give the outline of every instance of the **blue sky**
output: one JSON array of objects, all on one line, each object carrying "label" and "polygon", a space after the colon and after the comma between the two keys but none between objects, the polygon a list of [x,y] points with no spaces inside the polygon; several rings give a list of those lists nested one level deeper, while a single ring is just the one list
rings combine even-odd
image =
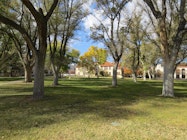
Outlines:
[{"label": "blue sky", "polygon": [[79,50],[81,55],[83,55],[87,50],[88,52],[88,48],[91,46],[96,46],[100,48],[103,48],[104,46],[104,45],[98,42],[93,41],[89,36],[89,31],[88,31],[84,29],[83,30],[79,30],[76,35],[76,37],[77,39],[73,41],[74,42],[69,45],[75,49]]},{"label": "blue sky", "polygon": [[[70,43],[70,46],[75,49],[79,50],[81,55],[82,55],[87,51],[90,46],[96,46],[102,48],[104,47],[104,45],[98,42],[96,42],[90,38],[90,28],[93,24],[94,22],[95,24],[95,20],[90,16],[86,16],[88,17],[85,17],[81,23],[81,29],[78,31],[76,31],[75,39]],[[91,12],[93,9],[93,2],[94,1],[90,0],[85,3],[84,2],[83,8],[86,10]]]}]

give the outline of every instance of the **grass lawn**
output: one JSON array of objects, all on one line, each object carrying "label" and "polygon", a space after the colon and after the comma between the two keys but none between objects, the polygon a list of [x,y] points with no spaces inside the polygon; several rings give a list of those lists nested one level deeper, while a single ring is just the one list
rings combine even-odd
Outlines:
[{"label": "grass lawn", "polygon": [[26,83],[12,79],[7,79],[0,78],[0,139],[9,140],[187,140],[187,81],[175,81],[175,98],[166,98],[160,97],[162,85],[161,81],[154,80],[150,81],[139,81],[135,83],[130,79],[121,80],[120,78],[118,82],[119,86],[115,88],[111,87],[111,79],[60,79],[60,85],[56,87],[51,87],[52,80],[48,78],[45,82],[45,99],[38,101],[31,100],[32,90],[32,84]]}]

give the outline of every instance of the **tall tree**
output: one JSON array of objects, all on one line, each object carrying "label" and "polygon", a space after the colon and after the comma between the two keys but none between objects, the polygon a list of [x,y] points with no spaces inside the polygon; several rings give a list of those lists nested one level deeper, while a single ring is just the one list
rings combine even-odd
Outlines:
[{"label": "tall tree", "polygon": [[[44,66],[46,53],[47,45],[47,24],[56,6],[57,6],[58,0],[53,0],[49,9],[45,12],[43,11],[42,7],[42,1],[39,1],[40,5],[39,3],[40,8],[39,6],[37,9],[36,5],[37,7],[36,3],[35,5],[29,0],[21,0],[21,1],[23,4],[23,6],[26,6],[28,10],[32,15],[33,16],[35,21],[34,20],[33,24],[36,24],[39,42],[38,46],[35,46],[33,42],[26,29],[22,25],[18,24],[18,21],[16,21],[15,17],[6,17],[4,12],[4,14],[3,15],[1,11],[0,14],[0,22],[12,26],[12,27],[20,32],[27,43],[32,52],[35,57],[34,75],[34,79],[33,98],[35,99],[39,99],[43,98],[44,94]],[[52,1],[48,1],[49,3]]]},{"label": "tall tree", "polygon": [[118,66],[124,50],[124,36],[121,24],[122,25],[123,20],[122,19],[123,15],[123,11],[125,6],[129,1],[130,0],[96,0],[97,9],[100,13],[101,19],[99,17],[95,16],[97,19],[99,23],[99,24],[92,28],[92,38],[103,43],[109,50],[110,54],[111,54],[114,61],[113,73],[112,82],[112,86],[117,86],[117,72]]},{"label": "tall tree", "polygon": [[70,48],[67,48],[66,53],[62,62],[63,62],[62,69],[61,67],[61,72],[66,73],[67,73],[71,74],[71,70],[72,70],[71,66],[73,66],[73,69],[75,65],[77,65],[80,54],[80,52],[78,50]]},{"label": "tall tree", "polygon": [[[59,57],[59,61],[63,62],[63,59],[65,59],[66,52],[67,48],[67,46],[70,41],[75,35],[74,33],[79,29],[80,25],[80,23],[85,16],[86,16],[86,12],[83,9],[83,5],[85,0],[78,0],[80,1],[74,0],[60,0],[58,5],[52,18],[50,19],[49,26],[49,34],[48,38],[50,50],[50,53],[51,65],[54,76],[53,85],[58,85],[58,75],[63,63],[58,63],[59,65],[57,66],[55,62],[56,56],[54,55],[58,55]],[[61,40],[57,42],[57,40]]]},{"label": "tall tree", "polygon": [[[2,25],[0,29],[4,32],[8,34],[10,36],[14,43],[21,60],[23,65],[24,70],[25,82],[32,82],[32,71],[34,64],[34,59],[33,54],[31,50],[20,35],[20,33],[9,26],[4,26]],[[16,10],[13,14],[17,16],[15,17],[19,17],[19,20],[17,22],[26,29],[33,42],[34,46],[36,45],[37,37],[37,29],[35,25],[33,23],[34,19],[31,13],[29,12],[28,12],[27,8],[23,6],[23,3],[21,6],[21,3],[17,1],[14,1],[8,5],[7,8],[12,8],[13,5],[13,10],[16,9]],[[9,12],[8,13],[9,15]]]},{"label": "tall tree", "polygon": [[[32,71],[34,64],[34,58],[32,53],[28,46],[25,43],[22,37],[21,37],[19,32],[17,32],[14,30],[9,26],[8,27],[4,26],[6,27],[1,27],[0,30],[1,31],[5,33],[10,37],[14,44],[14,47],[18,54],[22,63],[24,70],[25,82],[32,82]],[[33,38],[33,43],[34,41],[36,45],[36,37],[37,39],[36,33]]]},{"label": "tall tree", "polygon": [[126,67],[127,67],[131,70],[132,74],[132,78],[134,82],[137,82],[137,72],[139,67],[140,59],[140,46],[129,45],[125,51],[124,52],[124,56],[123,54],[122,60]]},{"label": "tall tree", "polygon": [[127,65],[131,65],[129,67],[132,71],[132,77],[135,83],[137,80],[137,73],[140,63],[140,57],[141,53],[140,50],[142,43],[145,39],[145,28],[144,30],[142,23],[141,25],[142,15],[141,17],[140,13],[133,13],[128,20],[127,25],[125,29],[125,33],[127,38],[127,48],[124,53],[124,55],[123,57],[127,64]]},{"label": "tall tree", "polygon": [[80,62],[78,63],[82,64],[80,65],[86,67],[86,69],[90,72],[88,73],[93,73],[94,70],[96,76],[99,77],[99,65],[104,63],[105,62],[106,62],[108,54],[107,55],[107,50],[103,49],[104,48],[99,48],[94,46],[90,46],[87,52],[84,53],[80,58]]},{"label": "tall tree", "polygon": [[147,10],[148,14],[149,17],[152,24],[155,29],[155,33],[153,37],[154,39],[156,34],[159,39],[160,45],[159,44],[164,65],[164,72],[163,81],[162,96],[168,96],[173,97],[174,95],[174,73],[176,66],[177,58],[180,51],[182,47],[182,44],[184,40],[185,34],[187,34],[187,18],[186,20],[187,1],[185,0],[179,0],[181,1],[173,0],[164,0],[160,1],[150,0],[144,0],[144,1],[150,9],[151,10]]},{"label": "tall tree", "polygon": [[89,78],[91,74],[94,74],[95,70],[95,68],[94,63],[92,59],[88,54],[89,53],[87,53],[83,54],[82,56],[80,56],[78,65],[82,68],[83,72],[84,75],[88,74],[88,76]]},{"label": "tall tree", "polygon": [[160,52],[158,48],[154,46],[155,45],[149,42],[145,42],[147,43],[143,43],[140,48],[140,60],[143,70],[143,79],[146,80],[146,75],[148,72],[149,79],[154,78],[155,78],[155,71],[154,71],[158,61],[157,61],[160,57]]},{"label": "tall tree", "polygon": [[9,36],[5,33],[1,31],[0,32],[1,33],[0,40],[0,70],[5,70],[10,69],[7,67],[11,67],[10,66],[13,62],[15,58],[16,51],[13,44],[14,44],[10,37],[11,36]]}]

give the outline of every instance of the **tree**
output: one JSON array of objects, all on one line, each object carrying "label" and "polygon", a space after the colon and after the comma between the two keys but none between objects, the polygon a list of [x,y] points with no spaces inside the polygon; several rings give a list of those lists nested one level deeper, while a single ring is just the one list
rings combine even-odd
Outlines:
[{"label": "tree", "polygon": [[124,51],[124,34],[122,26],[121,27],[123,20],[122,21],[123,14],[123,10],[125,6],[129,1],[130,0],[120,0],[116,1],[100,0],[96,0],[96,4],[99,12],[100,12],[100,15],[101,19],[98,17],[96,17],[99,23],[93,27],[92,26],[91,32],[92,30],[92,34],[91,36],[94,40],[102,42],[108,49],[114,61],[113,73],[112,82],[112,86],[117,86],[117,69],[121,58]]},{"label": "tree", "polygon": [[[13,41],[15,45],[15,47],[18,53],[24,69],[25,82],[32,82],[32,71],[34,64],[34,58],[33,54],[31,50],[20,35],[20,33],[9,26],[1,26],[1,30],[10,36]],[[35,25],[34,23],[33,25],[34,19],[31,13],[29,12],[28,12],[27,8],[23,6],[23,4],[17,1],[12,1],[9,5],[5,3],[4,6],[7,6],[4,8],[7,9],[11,8],[13,12],[6,12],[9,16],[10,13],[10,17],[14,17],[15,21],[19,23],[22,27],[24,27],[31,39],[33,43],[35,47],[36,46],[37,40],[37,29]],[[4,14],[6,10],[3,12]],[[13,16],[11,15],[12,13],[13,15]],[[20,18],[15,18],[18,17]]]},{"label": "tree", "polygon": [[147,43],[143,43],[140,48],[140,53],[141,53],[140,57],[140,61],[142,65],[143,71],[143,79],[146,80],[146,75],[148,72],[149,79],[154,78],[155,78],[155,68],[157,64],[158,61],[157,61],[160,57],[160,53],[158,48],[154,46],[155,45],[149,42],[145,42]]},{"label": "tree", "polygon": [[104,49],[93,46],[90,46],[87,52],[86,52],[80,57],[80,61],[79,64],[87,69],[89,73],[95,73],[96,76],[99,77],[99,65],[104,63],[105,61],[106,63],[107,57],[107,51]]},{"label": "tree", "polygon": [[[63,64],[64,60],[62,59],[66,59],[65,55],[66,55],[67,46],[70,41],[74,36],[75,30],[76,32],[79,28],[79,25],[82,19],[86,16],[86,12],[81,9],[83,9],[82,7],[84,3],[84,1],[83,0],[79,1],[73,0],[60,0],[58,5],[56,9],[55,10],[53,17],[50,19],[49,26],[49,33],[48,40],[50,49],[50,57],[51,65],[54,76],[53,85],[58,85],[58,75],[61,68],[64,63]],[[58,56],[58,61],[60,61],[57,66],[56,59],[57,61],[56,56]]]},{"label": "tree", "polygon": [[[10,27],[1,27],[0,30],[5,33],[10,37],[14,44],[14,47],[18,54],[23,66],[24,70],[25,82],[32,82],[32,71],[34,64],[34,58],[32,54],[32,53],[27,45],[23,40],[23,38],[21,37],[19,32],[17,32]],[[33,38],[33,43],[34,41],[36,45],[36,33]]]},{"label": "tree", "polygon": [[87,73],[88,73],[88,77],[90,77],[90,74],[93,74],[95,70],[94,62],[93,61],[90,56],[86,53],[84,55],[80,56],[78,65],[81,67],[83,67],[81,68],[85,71],[83,71],[84,75]]},{"label": "tree", "polygon": [[187,1],[185,0],[176,1],[166,0],[159,1],[149,0],[144,0],[144,1],[150,9],[151,10],[147,9],[147,12],[153,27],[155,29],[155,33],[152,37],[153,40],[155,37],[155,35],[159,38],[159,42],[160,44],[158,45],[160,48],[163,61],[164,68],[163,85],[162,92],[162,96],[166,96],[173,97],[174,95],[174,73],[176,66],[177,59],[178,55],[181,50],[183,41],[184,41],[185,34],[187,34],[187,25],[186,14],[187,6],[186,8]]},{"label": "tree", "polygon": [[71,47],[66,47],[66,52],[64,56],[63,54],[63,59],[60,54],[61,53],[56,53],[59,52],[60,52],[60,45],[58,45],[56,52],[55,56],[53,56],[53,63],[51,60],[51,55],[50,48],[48,48],[46,58],[46,69],[48,70],[52,70],[53,73],[55,68],[59,72],[55,75],[54,76],[53,82],[53,86],[59,85],[57,84],[58,82],[58,78],[60,77],[59,74],[62,73],[67,72],[69,68],[70,63],[71,64],[75,64],[78,63],[78,60],[80,53],[78,50],[70,48]]},{"label": "tree", "polygon": [[6,33],[2,32],[0,32],[1,33],[0,40],[0,70],[8,70],[9,68],[12,64],[13,63],[15,62],[16,55],[16,51],[13,45],[14,44],[11,39]]},{"label": "tree", "polygon": [[[19,58],[19,56],[15,47],[15,45],[11,37],[1,30],[0,31],[1,34],[0,39],[0,71],[2,71],[5,77],[6,76],[10,76],[8,77],[16,76],[20,76],[20,75],[22,71],[21,71],[23,68],[21,64],[21,62]],[[13,70],[20,70],[17,72],[13,72]]]},{"label": "tree", "polygon": [[[27,43],[27,44],[32,51],[33,54],[35,58],[34,75],[34,81],[33,98],[35,99],[39,99],[43,98],[44,94],[44,66],[46,53],[47,45],[47,24],[56,6],[57,6],[58,0],[54,0],[51,5],[49,9],[45,13],[42,8],[43,7],[36,8],[31,1],[27,0],[21,0],[23,4],[33,16],[35,21],[34,20],[33,24],[36,24],[39,42],[38,46],[35,46],[31,38],[26,30],[23,25],[18,24],[14,17],[6,17],[4,13],[0,12],[0,22],[1,22],[8,25],[12,27],[20,32]],[[42,5],[42,3],[40,0],[40,5]],[[13,13],[10,14],[13,15]]]},{"label": "tree", "polygon": [[142,44],[145,40],[146,31],[145,30],[147,29],[143,28],[142,22],[141,24],[142,16],[138,13],[133,13],[131,17],[128,20],[127,25],[125,30],[125,34],[126,34],[128,40],[126,41],[127,47],[127,49],[125,50],[123,58],[126,62],[128,66],[132,71],[132,77],[135,83],[137,80],[137,73],[140,63],[140,56],[141,54],[140,49]]},{"label": "tree", "polygon": [[[9,26],[1,26],[1,31],[2,31],[9,35],[13,41],[15,45],[14,45],[17,51],[23,66],[24,70],[25,82],[32,82],[32,72],[34,64],[34,58],[33,54],[31,50],[20,35],[20,33]],[[36,46],[37,40],[37,29],[35,25],[33,23],[34,19],[31,13],[29,13],[27,9],[19,2],[13,1],[11,5],[10,3],[6,9],[11,8],[14,6],[13,9],[17,9],[15,13],[13,13],[13,14],[18,16],[20,20],[16,21],[20,23],[19,24],[23,26],[31,38],[32,42],[33,42],[34,46]],[[8,13],[9,15],[9,12]]]},{"label": "tree", "polygon": [[122,58],[123,63],[125,63],[126,67],[130,68],[131,69],[132,77],[133,81],[136,82],[137,82],[137,72],[139,67],[140,59],[140,48],[139,46],[129,45],[126,51],[124,51],[124,54]]},{"label": "tree", "polygon": [[63,60],[63,64],[61,70],[63,72],[64,72],[68,73],[71,66],[71,65],[75,65],[79,62],[78,61],[80,54],[80,52],[79,51],[75,49],[67,48],[67,50]]}]

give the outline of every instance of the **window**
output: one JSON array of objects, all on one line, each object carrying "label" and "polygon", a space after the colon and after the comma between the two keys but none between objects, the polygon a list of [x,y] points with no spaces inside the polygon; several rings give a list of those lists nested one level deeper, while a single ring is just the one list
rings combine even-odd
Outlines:
[{"label": "window", "polygon": [[176,71],[176,78],[180,78],[180,70],[178,68]]},{"label": "window", "polygon": [[185,78],[185,69],[182,69],[182,78]]}]

